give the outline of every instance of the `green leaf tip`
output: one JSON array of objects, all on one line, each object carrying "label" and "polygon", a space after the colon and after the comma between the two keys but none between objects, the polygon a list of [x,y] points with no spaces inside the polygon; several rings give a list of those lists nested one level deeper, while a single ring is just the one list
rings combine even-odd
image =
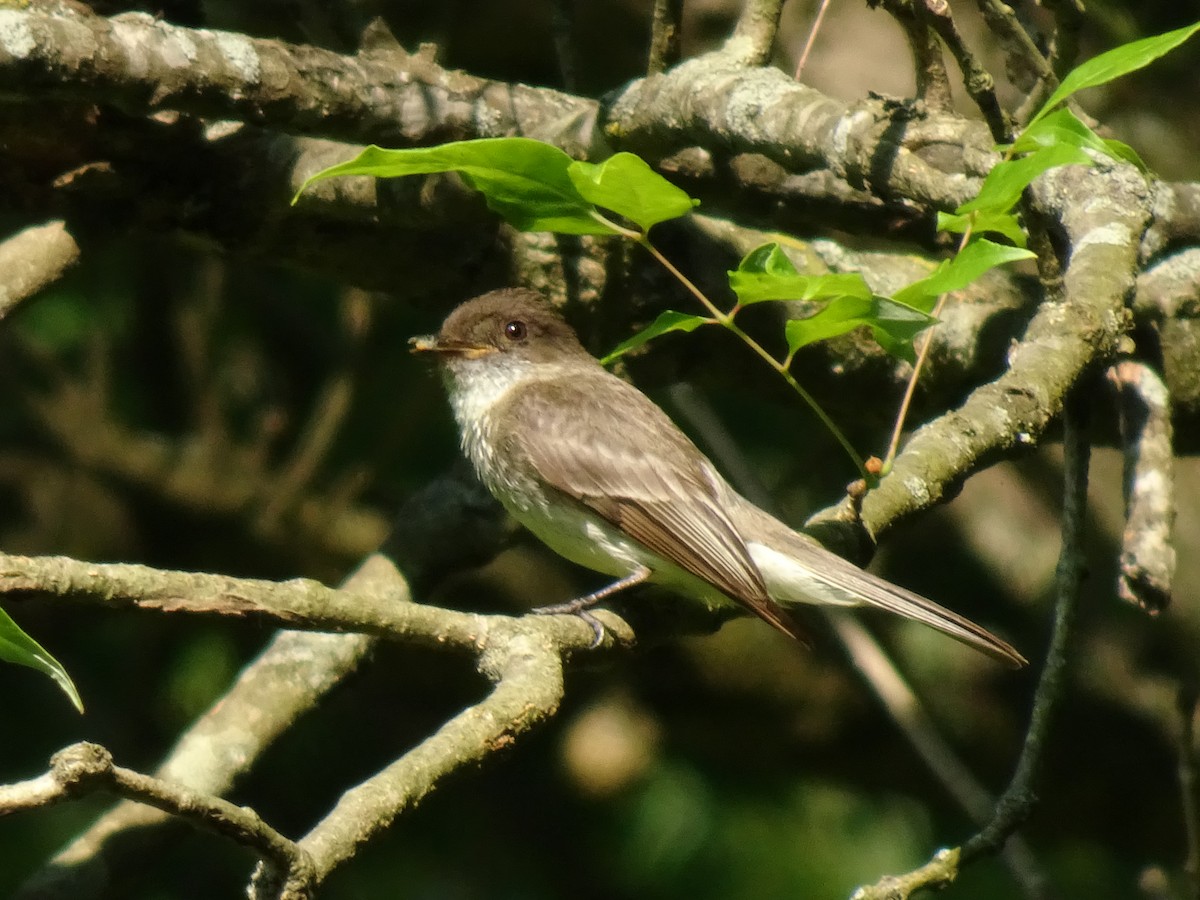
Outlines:
[{"label": "green leaf tip", "polygon": [[1076,93],[1087,88],[1099,86],[1140,69],[1175,49],[1200,31],[1200,22],[1170,32],[1133,41],[1103,53],[1081,64],[1065,76],[1061,83],[1031,120],[1030,125],[1049,115],[1055,107]]},{"label": "green leaf tip", "polygon": [[25,666],[35,669],[50,677],[68,697],[71,702],[81,714],[84,710],[82,700],[72,680],[64,667],[32,638],[24,632],[4,610],[0,607],[0,660]]},{"label": "green leaf tip", "polygon": [[704,325],[715,324],[715,320],[709,317],[682,313],[667,309],[659,315],[653,323],[621,343],[601,360],[602,365],[609,365],[621,356],[664,334],[677,331],[690,332]]},{"label": "green leaf tip", "polygon": [[614,212],[634,223],[645,233],[655,224],[685,215],[700,203],[658,174],[641,158],[630,153],[620,152],[598,164],[578,161],[570,163],[567,173],[579,194],[589,203]]}]

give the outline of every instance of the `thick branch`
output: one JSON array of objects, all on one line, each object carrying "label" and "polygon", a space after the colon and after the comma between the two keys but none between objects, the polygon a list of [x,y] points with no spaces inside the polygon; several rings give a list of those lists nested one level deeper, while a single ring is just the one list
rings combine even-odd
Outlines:
[{"label": "thick branch", "polygon": [[125,14],[106,19],[64,7],[52,14],[31,10],[1,10],[4,39],[0,41],[0,90],[114,104],[130,111],[184,110],[207,117],[236,119],[250,123],[270,122],[275,129],[295,134],[316,134],[364,143],[405,144],[418,135],[433,141],[516,134],[561,141],[568,125],[583,148],[588,147],[596,103],[551,90],[499,83],[441,69],[424,56],[408,54],[399,49],[365,51],[352,58],[311,46],[298,46],[236,33],[179,27],[147,14]]},{"label": "thick branch", "polygon": [[[228,691],[184,733],[155,774],[208,793],[222,795],[302,715],[357,669],[372,645],[372,638],[359,634],[341,635],[284,631],[275,637],[260,656],[246,667]],[[388,553],[396,564],[381,554],[370,557],[345,582],[343,590],[375,597],[377,602],[405,603],[411,594],[402,570],[419,589],[427,589],[449,572],[491,556],[503,535],[497,503],[482,500],[479,484],[451,478],[435,482],[401,509]],[[104,815],[24,885],[20,897],[79,899],[106,896],[110,879],[118,879],[169,836],[166,816],[142,806],[125,802]]]}]

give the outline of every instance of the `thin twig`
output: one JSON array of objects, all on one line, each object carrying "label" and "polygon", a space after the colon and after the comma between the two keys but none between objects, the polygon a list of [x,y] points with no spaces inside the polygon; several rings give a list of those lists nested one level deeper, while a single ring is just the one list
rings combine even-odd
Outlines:
[{"label": "thin twig", "polygon": [[568,0],[554,0],[552,16],[552,26],[556,56],[559,65],[563,88],[567,93],[577,93],[577,72],[575,44],[573,36],[574,22],[573,4]]},{"label": "thin twig", "polygon": [[81,742],[68,747],[53,755],[48,774],[27,782],[0,788],[0,815],[47,806],[103,791],[164,811],[200,829],[223,836],[252,849],[276,871],[282,890],[276,895],[282,900],[296,900],[311,896],[314,883],[313,863],[307,852],[270,826],[253,810],[173,782],[116,766],[108,750],[93,743]]},{"label": "thin twig", "polygon": [[1013,777],[999,800],[992,820],[962,846],[962,862],[967,862],[982,854],[1000,848],[1028,816],[1036,802],[1036,788],[1049,731],[1064,689],[1075,620],[1084,572],[1083,534],[1087,507],[1087,489],[1090,448],[1086,383],[1077,384],[1068,397],[1064,412],[1064,442],[1062,544],[1056,575],[1054,623],[1045,665],[1035,693],[1029,728]]},{"label": "thin twig", "polygon": [[966,44],[954,21],[948,0],[915,0],[923,20],[931,26],[954,57],[960,69],[967,92],[981,112],[996,143],[1009,143],[1012,139],[1012,130],[995,91],[995,80]]},{"label": "thin twig", "polygon": [[680,270],[647,239],[639,235],[636,240],[688,290],[722,326],[734,333],[757,355],[773,369],[809,407],[840,445],[854,463],[861,477],[871,482],[873,476],[869,473],[864,461],[842,431],[816,400],[795,378],[787,368],[790,358],[782,363],[734,322],[735,311],[728,313],[723,312]]},{"label": "thin twig", "polygon": [[1176,563],[1174,541],[1175,503],[1174,453],[1170,393],[1162,378],[1146,364],[1132,360],[1125,360],[1109,369],[1108,380],[1117,388],[1124,471],[1125,526],[1122,532],[1118,596],[1153,615],[1164,609],[1170,601]]},{"label": "thin twig", "polygon": [[938,39],[929,27],[921,0],[911,3],[906,0],[882,0],[881,5],[895,19],[902,29],[914,59],[914,72],[916,83],[916,97],[924,102],[929,109],[938,112],[946,112],[954,108],[948,75]]},{"label": "thin twig", "polygon": [[[1026,102],[1040,104],[1059,83],[1048,61],[1026,29],[1011,6],[1001,0],[975,0],[988,27],[1004,49],[1007,57],[1008,70],[1016,85],[1028,94]],[[1016,118],[1021,124],[1028,119],[1019,113]],[[1023,104],[1021,112],[1026,111]]]},{"label": "thin twig", "polygon": [[[919,378],[926,362],[932,344],[933,330],[927,328],[922,335],[915,362],[907,382],[905,391],[898,409],[883,466],[885,472],[890,470],[891,465],[898,451],[900,442]],[[936,319],[941,315],[949,296],[948,294],[941,294],[931,312],[931,316]],[[969,241],[972,233],[969,224],[960,238],[956,253],[961,253]]]},{"label": "thin twig", "polygon": [[1078,54],[1079,35],[1085,20],[1085,9],[1082,0],[1043,0],[1043,5],[1053,13],[1057,27],[1051,40],[1049,61],[1052,69],[1060,79],[1070,70]]},{"label": "thin twig", "polygon": [[794,77],[799,82],[806,63],[822,25],[825,14],[832,0],[821,0],[805,43],[796,65]]}]

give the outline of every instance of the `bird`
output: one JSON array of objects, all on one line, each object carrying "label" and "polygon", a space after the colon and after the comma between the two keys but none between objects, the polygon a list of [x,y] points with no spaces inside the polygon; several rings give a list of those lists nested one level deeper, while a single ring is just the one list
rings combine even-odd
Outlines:
[{"label": "bird", "polygon": [[467,300],[451,311],[436,334],[411,338],[412,351],[437,356],[464,451],[481,481],[515,519],[561,557],[615,579],[605,587],[568,603],[539,608],[542,613],[576,613],[589,619],[601,640],[603,632],[587,611],[618,592],[648,581],[720,609],[737,605],[804,644],[807,637],[792,611],[804,605],[880,608],[931,627],[1016,669],[1027,662],[1012,645],[961,615],[864,570],[793,529],[737,492],[704,454],[647,395],[603,367],[585,348],[562,316],[534,290],[507,287]]}]

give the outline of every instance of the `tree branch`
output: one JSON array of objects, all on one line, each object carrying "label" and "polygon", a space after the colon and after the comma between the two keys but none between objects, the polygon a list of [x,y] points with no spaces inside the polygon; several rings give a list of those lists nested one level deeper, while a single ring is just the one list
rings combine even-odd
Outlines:
[{"label": "tree branch", "polygon": [[1148,365],[1124,359],[1109,371],[1109,378],[1117,388],[1124,461],[1125,525],[1122,534],[1118,596],[1154,615],[1169,605],[1176,564],[1174,541],[1175,501],[1174,455],[1170,397],[1164,383]]},{"label": "tree branch", "polygon": [[[210,794],[224,794],[298,718],[356,670],[374,643],[365,634],[328,634],[285,631],[278,634],[216,703],[185,731],[155,774]],[[412,583],[419,592],[429,590],[450,572],[493,555],[506,531],[498,505],[483,493],[477,482],[449,478],[439,479],[411,499],[399,513],[385,553],[369,557],[345,582],[343,590],[374,597],[376,602],[406,603]],[[106,896],[109,884],[140,864],[140,860],[172,835],[167,817],[143,806],[124,803],[105,814],[26,882],[18,896],[27,900],[53,898],[81,900]]]},{"label": "tree branch", "polygon": [[1056,574],[1054,623],[1046,660],[1035,694],[1030,723],[1014,775],[998,802],[993,820],[963,845],[961,862],[967,863],[980,854],[998,849],[1027,817],[1036,801],[1036,787],[1049,730],[1062,696],[1073,635],[1072,628],[1076,615],[1085,568],[1083,537],[1087,508],[1087,490],[1090,449],[1087,384],[1083,383],[1076,388],[1064,412],[1064,489],[1062,527],[1062,547]]},{"label": "tree branch", "polygon": [[80,257],[80,249],[63,221],[55,221],[39,226],[32,226],[0,242],[0,272],[4,281],[0,284],[0,320],[7,318],[25,301],[56,282],[77,263]]},{"label": "tree branch", "polygon": [[726,42],[721,52],[742,66],[757,67],[765,65],[770,59],[778,29],[783,0],[746,0],[731,37]]},{"label": "tree branch", "polygon": [[[862,521],[873,534],[881,525],[940,502],[965,474],[1005,451],[1035,444],[1062,407],[1069,388],[1088,367],[1111,357],[1130,322],[1125,303],[1132,296],[1139,259],[1140,238],[1150,218],[1147,184],[1132,168],[1118,167],[1108,172],[1074,166],[1050,172],[1038,196],[1041,207],[1056,206],[1072,247],[1063,282],[1062,300],[1045,302],[1028,326],[1024,338],[1010,353],[1008,370],[996,380],[975,390],[961,407],[921,427],[909,439],[888,476],[862,502]],[[1087,202],[1090,197],[1105,197],[1102,203]]]},{"label": "tree branch", "polygon": [[238,33],[180,27],[146,13],[129,13],[109,18],[79,13],[82,7],[63,7],[52,14],[32,9],[5,9],[5,41],[0,44],[0,89],[112,104],[131,111],[186,110],[200,116],[263,123],[292,134],[315,134],[362,143],[405,144],[422,134],[430,142],[514,134],[561,141],[563,124],[572,122],[581,147],[587,148],[597,103],[551,90],[504,84],[441,69],[420,55],[409,55],[399,48],[367,50],[351,58],[315,47],[251,37]]},{"label": "tree branch", "polygon": [[98,745],[84,742],[62,749],[51,758],[49,773],[22,784],[0,786],[0,815],[42,807],[100,792],[112,793],[133,802],[155,808],[187,822],[195,827],[230,839],[255,851],[278,876],[280,900],[299,900],[310,897],[315,883],[313,863],[307,852],[269,826],[253,810],[167,780],[152,777],[115,765],[110,752]]}]

